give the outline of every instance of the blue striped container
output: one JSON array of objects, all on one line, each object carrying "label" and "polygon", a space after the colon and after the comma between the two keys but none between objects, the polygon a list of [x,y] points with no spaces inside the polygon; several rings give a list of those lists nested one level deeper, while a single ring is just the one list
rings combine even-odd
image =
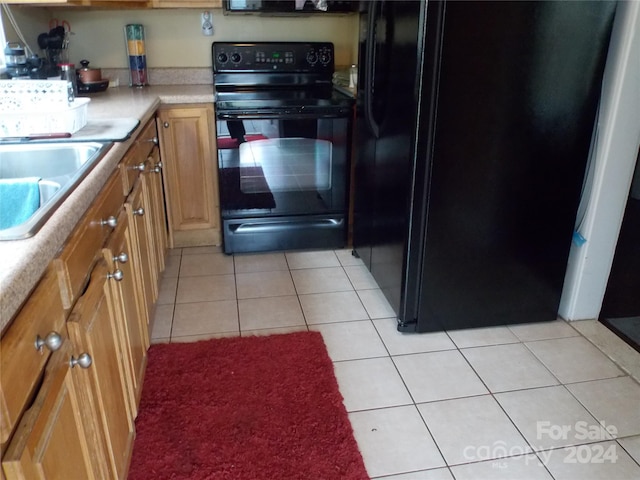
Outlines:
[{"label": "blue striped container", "polygon": [[140,87],[148,85],[148,79],[145,49],[145,37],[144,26],[140,24],[129,24],[124,27],[125,38],[129,67],[129,85],[133,87]]}]

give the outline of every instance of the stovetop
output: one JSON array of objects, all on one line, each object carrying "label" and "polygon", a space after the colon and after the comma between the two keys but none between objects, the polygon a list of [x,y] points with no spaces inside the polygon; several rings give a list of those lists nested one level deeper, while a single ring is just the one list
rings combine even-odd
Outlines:
[{"label": "stovetop", "polygon": [[259,109],[283,109],[298,112],[327,108],[348,109],[353,103],[353,98],[333,88],[332,79],[334,68],[334,47],[332,43],[324,42],[266,42],[244,43],[213,42],[212,47],[212,58],[217,111],[233,110],[252,111]]},{"label": "stovetop", "polygon": [[329,107],[349,108],[355,102],[353,98],[335,89],[331,86],[320,88],[298,89],[272,89],[216,91],[216,110],[222,110],[260,108]]}]

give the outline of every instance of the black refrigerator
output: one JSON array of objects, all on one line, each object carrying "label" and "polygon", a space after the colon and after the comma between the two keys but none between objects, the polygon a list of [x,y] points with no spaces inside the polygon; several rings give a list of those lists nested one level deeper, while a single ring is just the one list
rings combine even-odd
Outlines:
[{"label": "black refrigerator", "polygon": [[616,3],[603,1],[388,1],[361,2],[359,61],[355,144],[353,238],[354,254],[362,258],[396,312],[399,331],[422,332],[556,320],[589,153]]}]

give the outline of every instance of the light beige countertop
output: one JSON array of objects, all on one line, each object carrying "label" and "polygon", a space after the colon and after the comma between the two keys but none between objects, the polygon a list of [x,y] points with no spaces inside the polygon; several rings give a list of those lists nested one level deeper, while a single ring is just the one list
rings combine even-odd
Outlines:
[{"label": "light beige countertop", "polygon": [[[0,241],[0,332],[4,330],[41,277],[50,261],[57,255],[72,230],[91,204],[139,133],[138,127],[127,141],[115,143],[102,159],[61,205],[35,236],[23,240],[7,241]],[[91,95],[91,101],[88,107],[88,119],[99,119],[119,117],[133,117],[140,120],[140,125],[144,125],[153,115],[160,104],[212,103],[214,98],[213,85],[165,85],[140,88],[119,87],[109,89],[105,92]]]}]

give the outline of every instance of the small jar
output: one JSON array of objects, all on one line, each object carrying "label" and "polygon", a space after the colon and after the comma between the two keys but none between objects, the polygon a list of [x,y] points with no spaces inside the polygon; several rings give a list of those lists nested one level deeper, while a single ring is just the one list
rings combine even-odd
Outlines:
[{"label": "small jar", "polygon": [[78,91],[76,73],[75,69],[74,64],[68,63],[59,64],[61,72],[60,80],[67,80],[71,85],[69,96],[69,102],[72,102],[77,95]]}]

